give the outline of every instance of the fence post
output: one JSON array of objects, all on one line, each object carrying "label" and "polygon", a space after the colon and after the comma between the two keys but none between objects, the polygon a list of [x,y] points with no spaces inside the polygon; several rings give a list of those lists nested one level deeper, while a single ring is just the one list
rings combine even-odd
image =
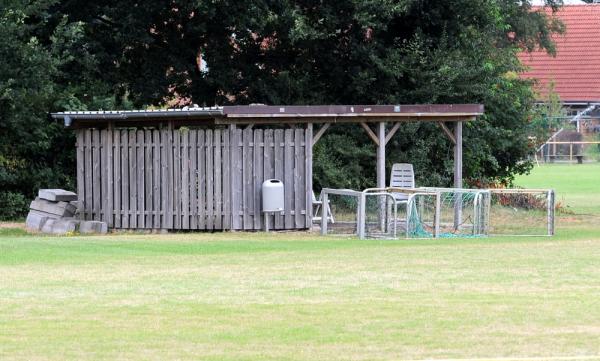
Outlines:
[{"label": "fence post", "polygon": [[554,206],[555,199],[555,195],[554,190],[549,190],[547,196],[547,208],[548,226],[547,224],[548,230],[548,235],[553,237],[554,233],[555,211],[555,204]]},{"label": "fence post", "polygon": [[359,198],[359,202],[358,222],[357,227],[358,235],[359,239],[364,239],[365,237],[366,220],[365,213],[365,204],[366,196],[364,192],[361,192]]},{"label": "fence post", "polygon": [[328,203],[328,195],[327,191],[323,190],[321,194],[321,199],[322,203],[321,208],[321,235],[327,235],[328,213],[327,215]]}]

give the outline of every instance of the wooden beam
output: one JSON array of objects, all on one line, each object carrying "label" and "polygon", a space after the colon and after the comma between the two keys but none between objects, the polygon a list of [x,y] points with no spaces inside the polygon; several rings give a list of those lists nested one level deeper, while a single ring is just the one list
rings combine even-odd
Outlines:
[{"label": "wooden beam", "polygon": [[379,139],[378,137],[365,122],[360,122],[360,124],[374,143],[378,146],[380,145]]},{"label": "wooden beam", "polygon": [[456,145],[456,139],[455,137],[445,124],[445,123],[441,121],[437,123],[442,129],[446,135],[449,140],[455,145]]},{"label": "wooden beam", "polygon": [[385,143],[387,146],[387,144],[395,134],[399,128],[401,124],[400,122],[396,122],[392,128],[388,133],[385,138]]},{"label": "wooden beam", "polygon": [[[312,145],[314,146],[323,135],[328,128],[330,127],[331,123],[324,123],[319,129],[312,139]],[[312,126],[312,123],[310,123],[308,124]]]}]

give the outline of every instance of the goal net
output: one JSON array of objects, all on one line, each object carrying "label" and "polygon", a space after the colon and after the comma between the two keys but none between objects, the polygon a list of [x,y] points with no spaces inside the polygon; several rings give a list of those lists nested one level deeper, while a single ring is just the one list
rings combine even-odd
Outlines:
[{"label": "goal net", "polygon": [[490,189],[491,197],[489,207],[489,235],[541,236],[554,234],[554,215],[555,209],[554,192],[550,190],[510,189]]},{"label": "goal net", "polygon": [[394,239],[398,238],[477,237],[492,235],[551,235],[554,231],[554,194],[552,190],[496,189],[419,188],[411,189],[394,188],[370,189],[361,192],[347,189],[326,189],[322,191],[320,202],[321,211],[314,220],[321,221],[321,234],[357,235],[361,238],[373,238]]},{"label": "goal net", "polygon": [[473,189],[433,188],[418,188],[422,193],[418,193],[412,196],[408,206],[408,226],[406,234],[408,238],[455,237],[478,237],[486,235],[489,219],[489,214],[487,206],[490,194],[487,190]]}]

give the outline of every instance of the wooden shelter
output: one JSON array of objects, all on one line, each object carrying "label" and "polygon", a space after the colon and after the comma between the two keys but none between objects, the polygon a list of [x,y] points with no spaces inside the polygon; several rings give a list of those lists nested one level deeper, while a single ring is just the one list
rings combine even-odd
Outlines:
[{"label": "wooden shelter", "polygon": [[472,120],[483,113],[483,105],[366,105],[314,106],[255,106],[251,105],[160,110],[67,112],[53,113],[52,118],[63,120],[66,127],[75,130],[77,137],[77,190],[80,212],[83,219],[106,221],[111,228],[134,229],[245,230],[258,230],[264,227],[265,216],[261,211],[261,185],[264,180],[274,178],[282,180],[285,188],[285,210],[280,214],[268,215],[270,227],[276,229],[306,229],[312,225],[312,150],[314,145],[332,124],[360,123],[377,147],[377,187],[384,187],[386,183],[385,166],[385,147],[403,121],[435,121],[454,144],[455,172],[455,187],[462,187],[462,122]]}]

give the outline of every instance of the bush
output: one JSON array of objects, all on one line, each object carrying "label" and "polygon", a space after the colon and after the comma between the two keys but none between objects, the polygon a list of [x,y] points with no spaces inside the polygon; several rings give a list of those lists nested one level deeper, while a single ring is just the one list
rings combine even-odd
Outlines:
[{"label": "bush", "polygon": [[21,193],[8,192],[0,192],[0,220],[4,221],[7,220],[13,220],[24,217],[27,213],[29,204],[29,202]]}]

